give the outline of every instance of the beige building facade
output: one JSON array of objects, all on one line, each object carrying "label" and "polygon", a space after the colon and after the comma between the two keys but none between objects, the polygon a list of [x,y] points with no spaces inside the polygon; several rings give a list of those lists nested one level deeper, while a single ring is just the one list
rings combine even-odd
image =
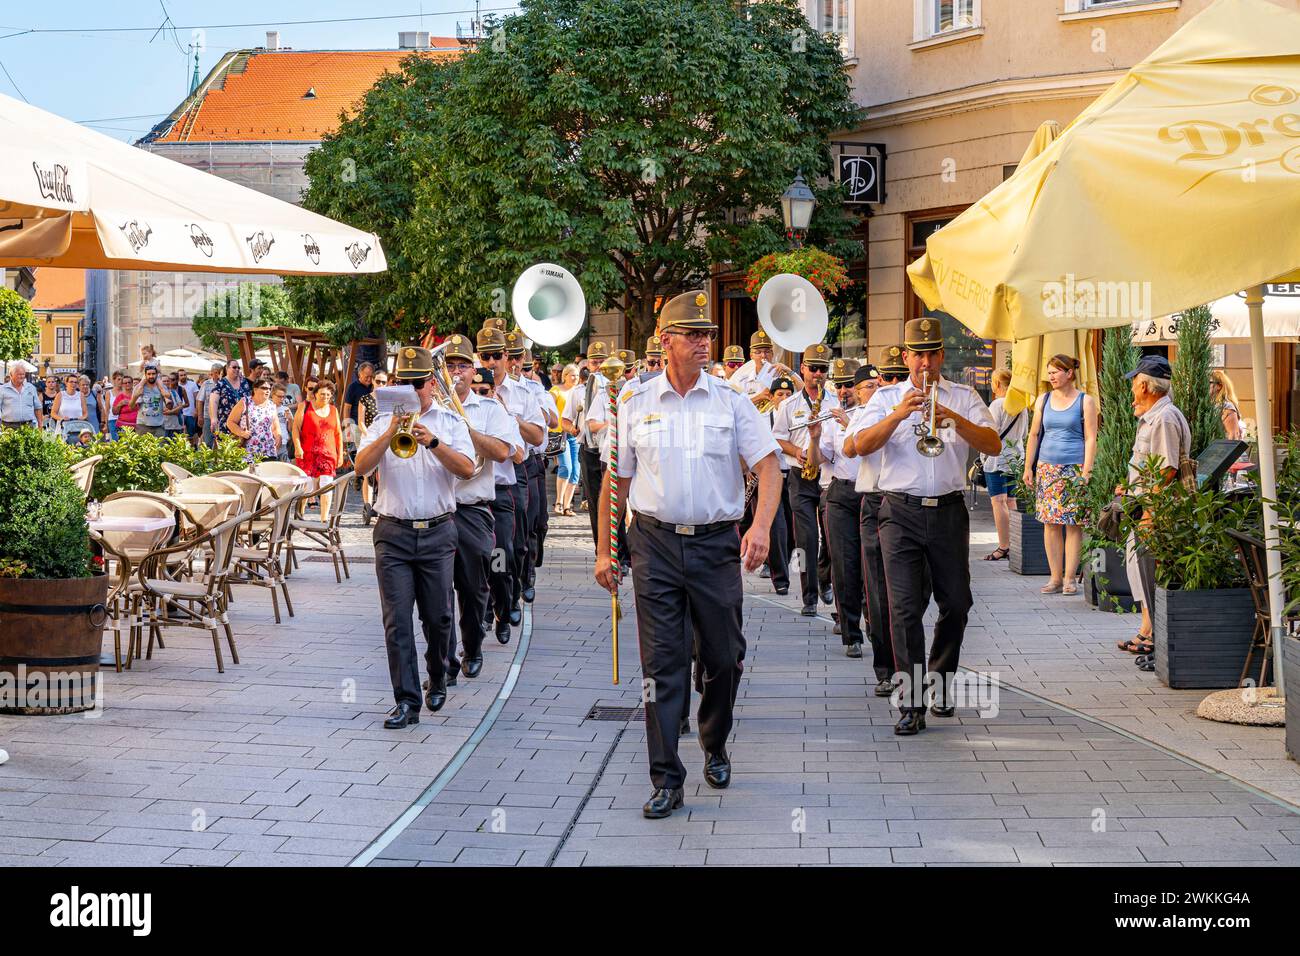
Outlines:
[{"label": "beige building facade", "polygon": [[[868,111],[865,121],[842,139],[886,146],[886,202],[873,207],[868,224],[867,346],[871,349],[900,340],[905,320],[927,313],[907,282],[904,268],[923,252],[925,237],[1010,176],[1039,124],[1050,119],[1066,126],[1095,98],[1213,0],[856,0],[844,21],[853,39],[844,41],[855,98]],[[969,336],[968,346],[949,356],[948,375],[981,386],[992,368],[1005,364],[1008,343],[984,343]],[[1294,344],[1273,346],[1275,411],[1287,422],[1295,392],[1296,360]],[[1227,344],[1224,363],[1244,402],[1243,415],[1253,416],[1249,345]],[[955,320],[941,316],[948,336],[963,334]],[[1273,0],[1299,11],[1300,0]],[[819,8],[832,4],[810,4],[810,16]]]}]

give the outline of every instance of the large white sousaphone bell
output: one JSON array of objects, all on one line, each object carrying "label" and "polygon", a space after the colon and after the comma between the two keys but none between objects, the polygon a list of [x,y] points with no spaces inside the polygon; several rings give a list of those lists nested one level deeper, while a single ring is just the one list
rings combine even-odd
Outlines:
[{"label": "large white sousaphone bell", "polygon": [[810,346],[823,341],[828,328],[828,308],[821,294],[813,284],[802,276],[783,272],[767,280],[760,289],[757,301],[758,322],[776,346],[799,355]]},{"label": "large white sousaphone bell", "polygon": [[525,337],[542,346],[554,347],[564,344],[576,336],[581,330],[586,318],[585,296],[577,279],[564,267],[551,263],[540,263],[530,267],[521,274],[514,285],[512,295],[512,311],[514,319]]}]

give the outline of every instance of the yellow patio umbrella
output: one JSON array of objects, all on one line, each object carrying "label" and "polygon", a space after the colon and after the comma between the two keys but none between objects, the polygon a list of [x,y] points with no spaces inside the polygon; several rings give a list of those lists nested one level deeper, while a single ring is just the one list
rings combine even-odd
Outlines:
[{"label": "yellow patio umbrella", "polygon": [[[931,308],[943,308],[981,337],[1015,341],[1051,333],[1116,326],[1165,316],[1248,288],[1260,446],[1272,445],[1260,290],[1263,283],[1300,280],[1300,60],[1300,15],[1263,0],[1220,0],[1185,25],[1092,104],[1033,160],[927,241],[927,259],[908,268],[915,289]],[[1270,572],[1279,570],[1275,510],[1264,505]],[[1266,500],[1277,498],[1274,459],[1265,453],[1261,457],[1261,489]],[[1272,577],[1270,601],[1275,635],[1280,629],[1282,585]],[[1281,640],[1276,640],[1276,671],[1281,689]]]}]

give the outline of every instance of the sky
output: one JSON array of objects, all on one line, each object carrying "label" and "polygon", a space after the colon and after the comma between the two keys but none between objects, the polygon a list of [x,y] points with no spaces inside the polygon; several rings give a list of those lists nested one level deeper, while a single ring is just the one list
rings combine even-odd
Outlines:
[{"label": "sky", "polygon": [[[333,0],[313,0],[311,4],[286,0],[225,0],[218,4],[183,0],[60,0],[56,3],[31,4],[0,0],[0,92],[126,141],[135,141],[174,109],[187,95],[194,65],[191,43],[200,45],[199,70],[202,79],[226,51],[265,45],[267,30],[279,30],[281,46],[296,49],[395,49],[399,30],[426,30],[435,36],[456,36],[457,22],[467,28],[474,15],[474,0],[376,0],[371,4]],[[481,0],[483,16],[518,9],[510,0]],[[293,22],[339,20],[347,22]]]}]

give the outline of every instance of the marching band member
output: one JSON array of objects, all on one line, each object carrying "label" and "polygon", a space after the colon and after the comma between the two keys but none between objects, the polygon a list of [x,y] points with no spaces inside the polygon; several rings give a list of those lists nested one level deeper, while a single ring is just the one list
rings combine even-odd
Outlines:
[{"label": "marching band member", "polygon": [[[861,455],[883,450],[878,483],[885,496],[879,512],[879,532],[886,565],[895,666],[905,682],[899,701],[902,714],[894,733],[909,736],[925,729],[925,685],[930,674],[939,682],[931,712],[936,717],[950,717],[956,711],[951,693],[969,609],[972,605],[969,565],[969,516],[963,499],[969,449],[996,455],[1002,446],[988,409],[974,388],[942,379],[944,347],[940,321],[927,317],[908,321],[905,332],[906,363],[911,376],[902,382],[879,389],[868,404],[856,445]],[[923,620],[926,568],[930,575],[939,611],[927,671]],[[917,437],[929,435],[929,420],[922,411],[933,411],[943,449],[933,458],[921,454]],[[929,383],[937,394],[933,410],[926,408],[931,398]]]},{"label": "marching band member", "polygon": [[859,365],[854,359],[834,359],[829,376],[841,406],[831,411],[833,419],[812,428],[818,430],[819,452],[823,461],[823,470],[829,474],[830,482],[825,495],[825,521],[834,593],[840,633],[847,657],[861,658],[863,637],[860,621],[864,606],[864,583],[861,560],[860,519],[862,496],[855,488],[859,467],[858,459],[844,454],[843,439],[852,412],[856,407],[855,379]]},{"label": "marching band member", "polygon": [[771,398],[771,384],[777,377],[786,376],[796,383],[797,388],[803,389],[803,380],[786,366],[774,362],[774,350],[772,340],[764,330],[760,329],[750,337],[750,361],[738,369],[729,379],[740,390],[756,404]]},{"label": "marching band member", "polygon": [[[516,420],[525,446],[536,447],[545,441],[545,418],[531,392],[521,383],[510,377],[506,354],[507,343],[518,349],[517,356],[522,354],[522,337],[515,332],[501,333],[495,324],[486,324],[479,336],[479,355],[484,367],[493,371],[496,397]],[[523,619],[519,602],[523,589],[526,571],[525,562],[528,549],[529,479],[526,468],[527,447],[525,457],[514,463],[515,483],[512,493],[514,508],[513,541],[513,561],[508,562],[511,588],[508,612],[508,625],[503,625],[499,604],[495,633],[499,642],[507,643],[510,636],[509,625],[519,625]]]},{"label": "marching band member", "polygon": [[565,407],[563,417],[565,430],[579,439],[580,473],[583,494],[591,523],[593,545],[597,543],[598,525],[597,504],[604,468],[600,452],[600,433],[605,427],[605,420],[590,421],[588,409],[603,408],[608,404],[607,383],[599,368],[608,356],[605,344],[595,340],[588,348],[587,357],[588,379],[582,388],[574,392]]},{"label": "marching band member", "polygon": [[801,581],[804,616],[815,616],[819,592],[824,603],[831,604],[830,580],[819,580],[818,565],[820,528],[818,521],[821,493],[818,444],[812,437],[811,421],[819,415],[825,415],[838,406],[838,400],[825,389],[825,380],[831,357],[831,349],[818,342],[805,350],[801,367],[805,387],[793,397],[784,402],[774,418],[772,434],[782,449],[788,469],[789,504],[793,519]]},{"label": "marching band member", "polygon": [[[629,532],[642,668],[647,683],[646,724],[651,779],[655,789],[642,811],[647,818],[663,818],[682,805],[686,772],[678,756],[679,730],[689,702],[692,640],[697,640],[704,685],[699,716],[699,737],[706,754],[705,781],[714,789],[730,783],[731,765],[725,750],[745,651],[742,623],[743,590],[740,567],[754,571],[767,555],[769,529],[779,493],[776,444],[751,403],[705,371],[716,327],[707,317],[708,295],[690,291],[671,300],[660,315],[660,334],[667,361],[667,373],[633,387],[619,403],[617,468],[620,481],[615,522],[630,508],[634,516]],[[597,547],[596,580],[607,590],[618,587],[613,556],[609,553],[610,490],[607,476],[601,495],[601,532]],[[758,503],[753,524],[742,539],[736,529],[744,509],[741,459],[759,476]]]},{"label": "marching band member", "polygon": [[446,368],[468,420],[469,434],[476,454],[484,463],[478,476],[457,481],[455,521],[458,542],[454,564],[454,585],[458,601],[462,661],[456,659],[454,633],[448,655],[448,674],[451,681],[462,668],[468,678],[476,678],[481,670],[485,612],[489,605],[489,575],[494,547],[509,547],[509,541],[501,542],[496,533],[494,512],[498,495],[496,484],[497,466],[509,463],[514,454],[524,446],[517,423],[499,402],[480,396],[472,390],[472,379],[486,385],[486,377],[481,370],[476,374],[468,336],[453,333],[444,352]]},{"label": "marching band member", "polygon": [[469,477],[474,468],[474,447],[464,420],[434,402],[432,354],[426,349],[408,346],[399,351],[394,378],[414,387],[420,405],[410,433],[419,446],[412,457],[400,458],[389,447],[405,416],[386,414],[377,417],[363,436],[355,460],[356,472],[364,477],[378,470],[380,478],[373,538],[390,673],[396,705],[384,723],[387,729],[399,729],[419,721],[421,686],[412,620],[413,610],[418,607],[428,645],[425,657],[430,685],[423,701],[432,713],[442,708],[446,698],[446,664],[452,629],[452,579],[458,532],[452,518],[456,505],[455,480]]},{"label": "marching band member", "polygon": [[[784,460],[784,455],[777,455],[777,462],[780,469],[781,494],[778,500],[770,530],[768,560],[760,570],[760,577],[771,579],[775,594],[786,595],[789,589],[789,556],[793,546],[793,522],[786,504],[788,493],[788,475],[789,469]],[[765,414],[760,413],[760,417],[766,420],[770,431],[773,426],[775,417],[781,405],[793,395],[794,383],[786,378],[773,379],[770,391],[774,408]],[[752,519],[756,501],[752,500],[746,514],[745,530]]]},{"label": "marching band member", "polygon": [[541,446],[530,455],[530,504],[536,500],[537,505],[536,514],[532,528],[531,549],[532,565],[523,596],[526,602],[531,603],[535,595],[535,568],[542,565],[545,539],[549,529],[549,508],[547,504],[545,451],[549,442],[549,431],[559,426],[559,412],[554,397],[543,383],[535,369],[531,350],[525,349],[522,358],[520,380],[531,392],[541,408],[547,427]]}]

